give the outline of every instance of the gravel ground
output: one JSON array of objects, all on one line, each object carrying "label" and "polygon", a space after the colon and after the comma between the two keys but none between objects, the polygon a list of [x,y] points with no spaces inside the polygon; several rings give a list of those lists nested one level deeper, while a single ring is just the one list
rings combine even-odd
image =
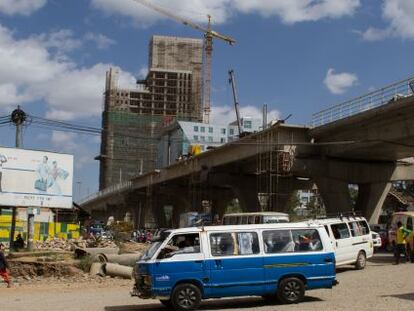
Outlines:
[{"label": "gravel ground", "polygon": [[[401,264],[397,266],[392,265],[392,257],[387,254],[379,254],[374,257],[365,270],[356,272],[352,267],[342,268],[338,271],[337,278],[340,284],[332,289],[308,291],[304,302],[296,305],[269,305],[259,298],[216,299],[203,302],[199,310],[242,310],[252,308],[256,310],[281,310],[298,310],[305,311],[309,310],[378,311],[401,310],[414,311],[414,264]],[[69,279],[43,279],[39,281],[23,282],[17,287],[8,290],[1,283],[0,294],[0,310],[9,311],[29,310],[33,311],[62,310],[68,311],[77,310],[98,311],[167,310],[155,300],[143,300],[128,296],[133,281],[112,279],[92,280],[81,282],[74,282]]]}]

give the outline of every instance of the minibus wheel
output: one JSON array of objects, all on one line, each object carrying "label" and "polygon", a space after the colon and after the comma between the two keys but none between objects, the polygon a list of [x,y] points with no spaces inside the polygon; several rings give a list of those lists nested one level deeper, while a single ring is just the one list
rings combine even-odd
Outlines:
[{"label": "minibus wheel", "polygon": [[190,283],[184,283],[176,286],[173,291],[172,296],[171,303],[175,310],[182,311],[188,311],[197,309],[199,307],[201,300],[201,292],[199,288],[195,285]]},{"label": "minibus wheel", "polygon": [[305,289],[304,283],[301,279],[294,277],[290,277],[281,280],[279,284],[278,289],[277,296],[281,302],[287,304],[298,303],[302,301],[304,297]]},{"label": "minibus wheel", "polygon": [[357,270],[361,270],[365,268],[366,264],[366,256],[364,252],[362,251],[361,250],[358,254],[357,259],[355,265],[355,266]]}]

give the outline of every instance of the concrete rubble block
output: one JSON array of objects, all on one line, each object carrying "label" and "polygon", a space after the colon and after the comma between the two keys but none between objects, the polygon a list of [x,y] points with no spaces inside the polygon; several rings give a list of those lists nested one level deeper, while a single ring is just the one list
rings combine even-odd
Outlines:
[{"label": "concrete rubble block", "polygon": [[103,270],[106,276],[117,277],[121,277],[127,279],[132,279],[133,273],[133,268],[131,267],[121,265],[112,263],[105,263],[103,266]]}]

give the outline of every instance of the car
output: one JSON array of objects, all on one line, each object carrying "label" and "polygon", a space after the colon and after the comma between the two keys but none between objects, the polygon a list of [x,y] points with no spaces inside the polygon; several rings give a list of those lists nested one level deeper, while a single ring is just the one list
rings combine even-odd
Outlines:
[{"label": "car", "polygon": [[382,247],[382,240],[380,234],[376,232],[372,231],[371,230],[373,244],[374,248],[374,249],[378,249]]},{"label": "car", "polygon": [[351,215],[353,216],[341,216],[330,218],[311,220],[309,222],[315,222],[324,225],[326,231],[330,237],[335,251],[336,262],[336,266],[352,264],[359,270],[364,269],[366,265],[366,260],[373,256],[374,248],[370,228],[365,218],[363,217]]}]

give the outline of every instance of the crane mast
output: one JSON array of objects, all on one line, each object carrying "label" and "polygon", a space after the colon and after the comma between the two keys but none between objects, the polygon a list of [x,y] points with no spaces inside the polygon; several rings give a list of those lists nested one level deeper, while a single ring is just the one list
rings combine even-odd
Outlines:
[{"label": "crane mast", "polygon": [[242,127],[239,109],[239,104],[237,96],[236,84],[233,70],[229,70],[229,83],[231,84],[233,93],[234,103],[237,121],[237,122],[239,137],[241,137],[243,132],[242,131]]},{"label": "crane mast", "polygon": [[236,42],[233,38],[221,34],[211,29],[211,16],[207,14],[208,20],[208,24],[207,28],[201,26],[196,23],[183,18],[175,14],[164,8],[154,4],[152,2],[145,0],[133,0],[145,6],[178,22],[191,27],[204,33],[204,48],[203,71],[203,87],[202,91],[203,109],[203,123],[209,123],[210,119],[210,114],[211,108],[210,104],[211,100],[211,68],[212,62],[213,40],[215,38],[222,40],[232,45]]}]

